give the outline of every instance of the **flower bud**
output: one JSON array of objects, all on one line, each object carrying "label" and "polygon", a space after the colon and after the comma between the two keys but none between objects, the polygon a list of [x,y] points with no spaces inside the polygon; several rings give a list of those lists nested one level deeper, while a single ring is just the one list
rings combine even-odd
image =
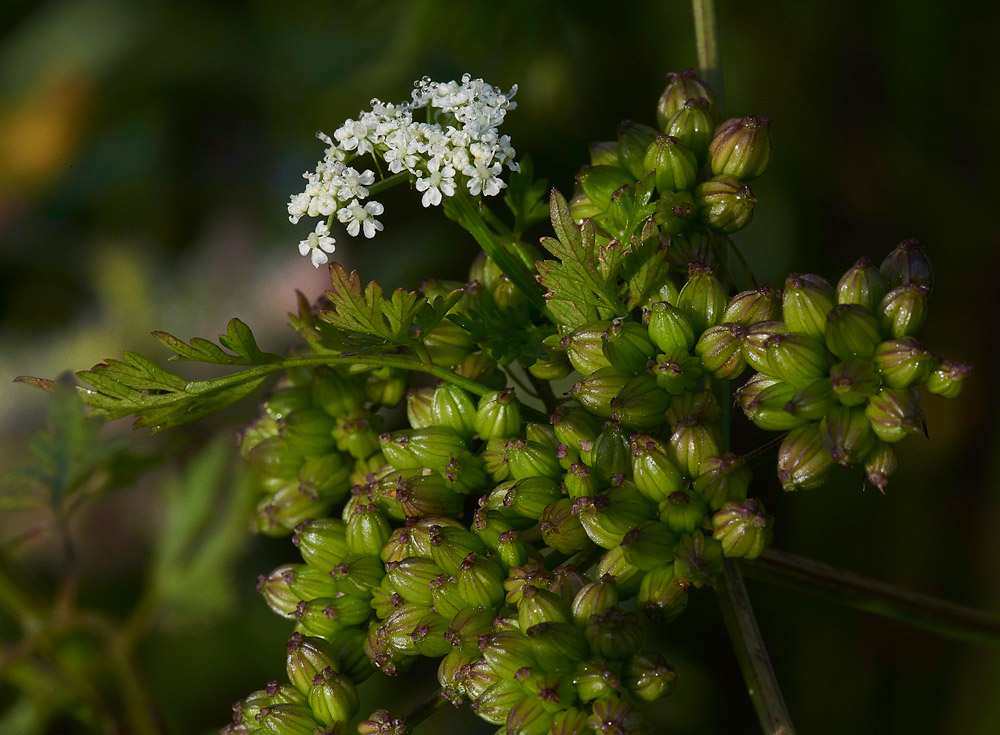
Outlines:
[{"label": "flower bud", "polygon": [[[552,622],[543,622],[527,628],[525,634],[531,643],[533,655],[543,669],[552,672],[563,671],[589,655],[590,650],[581,629],[572,623]],[[559,697],[569,703],[575,699],[575,692],[567,691],[560,687]]]},{"label": "flower bud", "polygon": [[353,682],[347,677],[328,669],[317,675],[308,694],[308,702],[314,716],[322,725],[329,726],[335,723],[346,723],[358,712],[359,704],[357,692]]},{"label": "flower bud", "polygon": [[826,331],[827,314],[834,306],[834,292],[829,283],[819,276],[811,274],[792,274],[787,277],[782,298],[782,315],[787,328],[792,332],[797,332],[823,339]]},{"label": "flower bud", "polygon": [[698,589],[706,583],[711,584],[715,578],[722,573],[722,560],[723,554],[721,544],[712,538],[704,536],[701,531],[697,531],[692,534],[684,534],[674,548],[674,559],[673,568],[676,578],[689,582]]},{"label": "flower bud", "polygon": [[573,371],[565,351],[553,349],[546,352],[544,358],[539,358],[527,368],[529,373],[536,378],[547,381],[556,381],[564,379]]},{"label": "flower bud", "polygon": [[714,134],[715,125],[714,120],[714,111],[712,103],[706,98],[688,98],[679,109],[670,116],[662,127],[664,133],[675,138],[694,153],[698,161],[706,160],[708,149]]},{"label": "flower bud", "polygon": [[333,417],[319,409],[303,409],[289,414],[278,422],[280,435],[289,451],[300,456],[317,456],[329,453],[335,448],[336,442],[332,435],[336,422]]},{"label": "flower bud", "polygon": [[698,214],[701,223],[717,232],[731,234],[744,228],[751,221],[757,200],[749,186],[731,175],[719,175],[700,184],[692,191],[695,204],[699,209]]},{"label": "flower bud", "polygon": [[573,617],[569,606],[563,598],[556,594],[547,590],[533,587],[526,587],[522,592],[522,598],[518,605],[518,621],[522,631],[544,622],[556,622],[565,623],[572,622]]},{"label": "flower bud", "polygon": [[527,696],[519,684],[512,679],[508,680],[502,679],[490,687],[474,700],[470,706],[473,712],[482,719],[494,725],[505,725],[509,711]]},{"label": "flower bud", "polygon": [[328,571],[341,562],[342,558],[351,553],[346,540],[346,526],[341,520],[326,518],[307,521],[297,527],[292,540],[306,562],[324,571]]},{"label": "flower bud", "polygon": [[770,431],[784,431],[804,424],[808,420],[787,409],[797,393],[796,387],[780,380],[758,391],[751,401],[744,402],[741,395],[741,403],[745,414],[754,424],[763,429]]},{"label": "flower bud", "polygon": [[573,501],[569,498],[563,498],[546,506],[539,519],[539,526],[544,543],[562,553],[571,554],[584,548],[588,545],[588,538],[578,518],[572,512]]},{"label": "flower bud", "polygon": [[704,99],[708,101],[711,107],[713,120],[716,114],[715,107],[715,96],[711,89],[702,80],[698,79],[693,69],[689,68],[680,73],[672,72],[667,74],[668,82],[657,104],[657,117],[659,128],[665,129],[668,121],[677,111],[683,108],[686,101],[690,99]]},{"label": "flower bud", "polygon": [[345,557],[340,563],[329,572],[337,582],[338,588],[343,594],[361,598],[365,600],[371,597],[372,589],[380,584],[385,575],[385,570],[380,559],[374,556],[352,554]]},{"label": "flower bud", "polygon": [[581,441],[593,442],[600,430],[600,422],[590,413],[578,407],[572,407],[566,404],[560,404],[549,418],[557,439],[563,444],[575,451],[579,451]]},{"label": "flower bud", "polygon": [[318,731],[323,731],[308,706],[286,703],[263,706],[256,718],[258,727],[252,732],[264,735],[314,735]]},{"label": "flower bud", "polygon": [[477,413],[471,398],[467,392],[455,385],[446,383],[439,386],[435,391],[432,398],[432,411],[435,421],[435,425],[451,429],[462,438],[470,440],[477,430],[475,425]]},{"label": "flower bud", "polygon": [[700,337],[695,347],[695,351],[705,369],[713,378],[735,380],[745,369],[747,364],[741,350],[742,339],[745,335],[745,328],[737,324],[725,323],[708,328]]},{"label": "flower bud", "polygon": [[521,439],[513,439],[508,442],[506,447],[507,461],[511,475],[518,480],[537,477],[543,477],[558,481],[562,476],[562,471],[556,453],[556,448],[550,445]]},{"label": "flower bud", "polygon": [[608,574],[613,579],[618,588],[620,598],[626,600],[635,595],[638,590],[645,573],[637,567],[629,563],[624,556],[624,550],[619,544],[608,550],[601,558],[598,563],[596,575],[599,579]]},{"label": "flower bud", "polygon": [[585,377],[600,369],[609,367],[610,363],[603,353],[603,334],[611,325],[611,321],[600,321],[583,324],[561,339],[560,345],[566,352],[568,358],[573,367]]},{"label": "flower bud", "polygon": [[706,458],[717,456],[721,453],[718,439],[715,431],[705,424],[695,421],[686,422],[673,433],[670,439],[670,445],[673,452],[673,459],[683,474],[692,478],[697,477],[700,472],[700,465]]},{"label": "flower bud", "polygon": [[797,418],[812,421],[821,419],[839,405],[834,396],[830,380],[824,377],[815,380],[798,389],[785,405],[784,410]]},{"label": "flower bud", "polygon": [[256,728],[259,722],[258,718],[263,708],[281,704],[307,705],[306,697],[297,689],[279,684],[273,680],[268,683],[266,688],[252,693],[242,700],[237,702],[233,706],[233,730],[227,731],[233,733],[249,733],[251,729],[235,730],[236,727]]},{"label": "flower bud", "polygon": [[795,386],[803,386],[819,378],[826,376],[828,372],[828,354],[821,340],[802,333],[774,334],[766,340],[768,373]]},{"label": "flower bud", "polygon": [[694,334],[698,336],[709,327],[720,323],[728,301],[727,293],[711,267],[692,264],[689,268],[689,278],[678,295],[677,308],[686,316],[692,327]]},{"label": "flower bud", "polygon": [[[623,549],[626,560],[631,564],[646,572],[655,569],[671,562],[673,558],[673,547],[677,541],[677,536],[671,531],[675,528],[670,524],[654,521],[644,521],[625,534],[620,544]],[[675,493],[662,502],[668,503]],[[699,517],[699,526],[702,519]]]},{"label": "flower bud", "polygon": [[712,511],[717,511],[728,501],[739,501],[745,499],[752,473],[743,458],[728,451],[720,457],[709,457],[701,463],[701,472],[692,484],[693,488]]},{"label": "flower bud", "polygon": [[695,155],[675,138],[661,134],[657,135],[646,151],[643,163],[643,171],[653,171],[656,190],[660,192],[673,192],[691,189],[695,183],[698,165]]},{"label": "flower bud", "polygon": [[741,343],[741,349],[745,358],[750,366],[761,373],[770,374],[771,370],[766,345],[769,338],[776,335],[785,334],[789,331],[782,321],[766,321],[757,323],[748,327]]},{"label": "flower bud", "polygon": [[655,203],[656,210],[653,216],[656,224],[660,226],[661,234],[672,235],[677,235],[686,231],[694,224],[697,218],[697,209],[690,191],[667,191],[662,193],[659,199]]},{"label": "flower bud", "polygon": [[584,629],[584,634],[594,654],[614,660],[627,658],[640,647],[643,637],[641,623],[636,613],[623,611],[620,607],[612,607],[590,617]]},{"label": "flower bud", "polygon": [[616,696],[620,690],[621,685],[619,677],[616,672],[607,661],[600,658],[592,658],[577,665],[573,678],[576,683],[578,696],[584,703],[600,698]]},{"label": "flower bud", "polygon": [[871,356],[880,340],[879,327],[874,317],[861,306],[855,304],[835,306],[828,312],[825,335],[825,343],[829,351],[842,360],[858,357],[867,357]]},{"label": "flower bud", "polygon": [[749,559],[757,558],[773,539],[773,517],[767,516],[763,504],[753,497],[739,502],[728,502],[712,516],[713,538],[721,542],[724,555],[731,558],[738,557]]},{"label": "flower bud", "polygon": [[677,534],[690,533],[703,526],[707,510],[707,505],[700,495],[691,490],[679,490],[672,493],[659,503],[659,517],[667,526],[670,530]]},{"label": "flower bud", "polygon": [[512,707],[509,711],[505,723],[505,732],[520,735],[548,735],[554,715],[545,708],[543,699],[537,695],[532,695],[523,699]]},{"label": "flower bud", "polygon": [[778,478],[784,490],[788,491],[818,487],[824,482],[834,461],[820,439],[818,424],[812,423],[794,429],[788,433],[779,447],[778,460]]},{"label": "flower bud", "polygon": [[634,376],[626,383],[611,402],[612,413],[611,419],[625,426],[639,428],[652,428],[662,425],[664,414],[670,404],[670,394],[658,385],[656,378],[647,374]]},{"label": "flower bud", "polygon": [[474,421],[474,429],[484,441],[497,437],[515,437],[520,431],[521,420],[520,415],[520,405],[513,388],[508,388],[497,392],[488,393],[480,398]]},{"label": "flower bud", "polygon": [[612,366],[596,370],[574,385],[570,392],[582,406],[595,415],[605,419],[611,419],[614,412],[611,402],[630,380],[632,376],[620,372]]},{"label": "flower bud", "polygon": [[486,549],[482,541],[478,535],[462,528],[433,526],[431,531],[430,542],[430,555],[433,562],[448,575],[456,575],[469,555],[485,555]]},{"label": "flower bud", "polygon": [[[495,628],[492,609],[485,609],[465,608],[454,615],[444,637],[454,650],[484,653],[482,645],[482,638]],[[512,676],[514,669],[509,672],[499,670],[496,665],[496,661],[488,654],[484,656],[493,671],[505,677]],[[506,656],[510,653],[508,649],[501,646],[500,654]],[[517,667],[525,664],[514,661]],[[517,638],[521,638],[520,634],[515,634]],[[527,650],[527,645],[522,647]]]},{"label": "flower bud", "polygon": [[295,565],[285,565],[277,568],[268,575],[258,575],[256,589],[264,599],[270,609],[281,617],[292,618],[298,604],[301,598],[291,590],[285,574],[293,569]]},{"label": "flower bud", "polygon": [[393,718],[391,714],[385,709],[379,709],[374,712],[365,720],[359,723],[357,730],[359,735],[407,735],[408,731],[405,722],[400,718]]},{"label": "flower bud", "polygon": [[917,397],[913,389],[903,389],[883,388],[878,394],[870,398],[865,408],[865,413],[879,439],[885,442],[896,442],[908,435],[920,431],[923,426],[924,418],[917,402]]},{"label": "flower bud", "polygon": [[411,389],[406,393],[407,403],[407,416],[409,425],[414,429],[419,429],[434,426],[434,420],[431,401],[434,393],[434,388],[428,388]]},{"label": "flower bud", "polygon": [[883,298],[878,308],[879,325],[883,334],[894,339],[915,335],[924,325],[927,315],[927,298],[929,294],[929,287],[917,284],[910,284],[892,289]]},{"label": "flower bud", "polygon": [[505,594],[503,583],[503,577],[497,565],[484,557],[469,553],[457,574],[458,591],[471,608],[485,608],[494,609],[503,601]]},{"label": "flower bud", "polygon": [[677,675],[676,671],[661,654],[655,651],[646,650],[637,652],[627,663],[624,673],[624,681],[626,688],[630,691],[639,699],[645,701],[652,701],[667,696],[672,693],[675,687]]},{"label": "flower bud", "polygon": [[333,597],[337,595],[338,591],[336,583],[328,573],[306,564],[293,564],[280,567],[282,576],[287,584],[290,591],[300,600],[308,600],[320,597]]},{"label": "flower bud", "polygon": [[898,463],[895,453],[890,444],[879,441],[865,460],[866,479],[874,485],[884,494],[884,490],[890,478],[896,471]]},{"label": "flower bud", "polygon": [[637,602],[648,616],[662,622],[669,622],[676,618],[686,607],[691,583],[677,578],[674,572],[673,564],[649,572],[643,577],[637,596]]},{"label": "flower bud", "polygon": [[615,319],[602,335],[602,349],[605,357],[611,365],[621,372],[637,374],[645,370],[648,360],[656,351],[651,342],[646,329],[641,325],[631,320]]},{"label": "flower bud", "polygon": [[834,365],[829,372],[832,393],[841,404],[847,406],[857,406],[866,402],[870,396],[876,395],[881,386],[881,378],[872,360],[866,359],[852,359]]},{"label": "flower bud", "polygon": [[671,353],[675,351],[689,352],[696,343],[696,337],[692,323],[681,310],[664,301],[658,301],[651,304],[643,313],[643,321],[647,326],[649,336],[658,348],[665,353]]},{"label": "flower bud", "polygon": [[334,672],[340,672],[339,663],[332,644],[320,638],[304,636],[300,633],[293,633],[287,644],[286,669],[289,680],[293,686],[303,694],[308,694],[315,676],[328,668]]},{"label": "flower bud", "polygon": [[348,545],[352,552],[376,556],[380,554],[392,531],[388,521],[375,504],[357,505],[349,518],[347,524],[347,539]]},{"label": "flower bud", "polygon": [[741,292],[733,296],[726,308],[722,318],[722,322],[736,324],[746,327],[762,322],[777,320],[781,318],[781,305],[782,291],[766,285],[760,289]]},{"label": "flower bud", "polygon": [[918,241],[914,239],[907,239],[900,243],[882,262],[879,270],[889,289],[912,284],[924,286],[930,291],[933,284],[933,271],[930,263]]},{"label": "flower bud", "polygon": [[972,370],[971,366],[959,363],[943,360],[927,379],[925,384],[929,392],[948,398],[954,398],[961,392],[965,379]]},{"label": "flower bud", "polygon": [[923,384],[930,376],[938,364],[936,358],[913,337],[905,337],[898,340],[890,340],[880,343],[875,350],[875,362],[884,384],[891,388],[905,388],[912,385]]},{"label": "flower bud", "polygon": [[432,330],[423,337],[423,343],[434,363],[448,367],[453,367],[461,363],[476,347],[475,343],[469,333],[457,324],[449,320],[442,320]]},{"label": "flower bud", "polygon": [[646,149],[652,144],[657,132],[654,128],[625,119],[618,127],[618,155],[622,166],[636,179],[642,179],[648,169],[645,166]]},{"label": "flower bud", "polygon": [[432,560],[420,557],[410,557],[398,562],[389,562],[385,564],[386,575],[389,581],[402,597],[408,602],[429,607],[432,603],[430,584],[443,572]]},{"label": "flower bud", "polygon": [[840,305],[856,304],[868,311],[874,313],[886,292],[886,286],[883,278],[868,257],[862,257],[846,272],[837,284],[837,300]]},{"label": "flower bud", "polygon": [[771,121],[768,117],[751,115],[743,118],[732,118],[719,125],[709,146],[709,157],[712,173],[716,175],[730,175],[742,181],[748,181],[763,174],[771,158],[772,147],[769,132]]},{"label": "flower bud", "polygon": [[662,443],[646,434],[634,434],[631,439],[631,465],[635,484],[639,492],[656,503],[681,488],[683,479],[667,448]]}]

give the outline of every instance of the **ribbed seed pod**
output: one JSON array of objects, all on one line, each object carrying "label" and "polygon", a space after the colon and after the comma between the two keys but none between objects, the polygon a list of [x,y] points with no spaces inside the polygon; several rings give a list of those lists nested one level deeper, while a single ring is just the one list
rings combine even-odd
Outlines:
[{"label": "ribbed seed pod", "polygon": [[677,675],[676,671],[659,652],[648,650],[638,652],[631,657],[627,663],[624,672],[624,683],[627,689],[640,700],[651,701],[667,696],[673,692],[676,684]]},{"label": "ribbed seed pod", "polygon": [[327,669],[316,676],[308,694],[308,702],[315,718],[323,725],[328,726],[338,723],[346,723],[358,712],[359,704],[357,692],[353,682],[347,677]]},{"label": "ribbed seed pod", "polygon": [[695,390],[701,380],[703,373],[702,360],[690,354],[685,350],[676,349],[666,353],[658,354],[655,358],[655,364],[651,370],[657,385],[672,396],[678,396],[686,392]]},{"label": "ribbed seed pod", "polygon": [[767,117],[750,115],[743,118],[732,118],[719,125],[709,146],[709,160],[712,172],[716,175],[725,174],[733,176],[742,181],[747,181],[762,175],[770,161],[772,149],[769,131],[771,120]]},{"label": "ribbed seed pod", "polygon": [[865,462],[866,479],[874,485],[883,493],[889,479],[896,471],[898,463],[895,453],[890,444],[879,441],[869,454]]},{"label": "ribbed seed pod", "polygon": [[752,473],[743,458],[728,452],[719,457],[709,457],[701,463],[701,472],[691,485],[712,511],[717,511],[728,501],[742,501],[745,497],[752,477]]},{"label": "ribbed seed pod", "polygon": [[865,408],[865,413],[879,439],[886,442],[896,442],[908,435],[920,431],[923,426],[923,414],[919,407],[914,389],[903,389],[883,388],[878,394],[870,398]]},{"label": "ribbed seed pod", "polygon": [[670,494],[659,503],[659,518],[675,534],[691,533],[703,526],[708,507],[699,494],[692,490],[681,489]]},{"label": "ribbed seed pod", "polygon": [[762,322],[777,320],[781,318],[781,291],[770,286],[766,285],[760,289],[741,292],[732,297],[722,317],[722,322],[736,324],[746,327]]},{"label": "ribbed seed pod", "polygon": [[714,275],[715,271],[712,267],[692,264],[689,268],[689,278],[678,295],[677,307],[685,316],[691,325],[696,338],[709,327],[720,323],[728,302],[728,296],[720,281]]},{"label": "ribbed seed pod", "polygon": [[713,538],[720,542],[725,556],[752,559],[757,558],[773,538],[773,518],[767,515],[762,503],[753,497],[742,501],[727,502],[712,518]]},{"label": "ribbed seed pod", "polygon": [[471,439],[476,432],[475,424],[477,413],[476,408],[469,394],[461,388],[452,384],[442,384],[435,391],[431,400],[431,408],[435,421],[435,425],[451,429],[464,439]]},{"label": "ribbed seed pod", "polygon": [[635,376],[628,381],[611,401],[612,414],[611,418],[622,425],[635,428],[653,428],[662,424],[664,414],[670,404],[670,394],[658,385],[656,378],[647,374]]},{"label": "ribbed seed pod", "polygon": [[693,69],[689,68],[682,72],[671,72],[667,74],[668,82],[657,103],[657,116],[658,124],[661,130],[666,129],[668,122],[673,115],[684,107],[685,102],[690,99],[705,99],[708,103],[713,121],[716,115],[715,104],[715,96],[710,87],[697,77]]},{"label": "ribbed seed pod", "polygon": [[835,294],[829,283],[821,277],[813,274],[791,274],[786,278],[782,300],[782,310],[783,320],[790,331],[809,335],[822,340],[825,334],[827,314],[835,306]]},{"label": "ribbed seed pod", "polygon": [[943,360],[927,379],[925,384],[929,392],[947,398],[957,397],[961,391],[965,380],[972,370],[971,366],[947,360]]},{"label": "ribbed seed pod", "polygon": [[851,269],[846,272],[837,284],[837,299],[839,304],[855,304],[859,305],[870,313],[875,313],[887,289],[884,280],[869,258],[863,256]]},{"label": "ribbed seed pod", "polygon": [[746,367],[746,361],[741,350],[741,343],[746,334],[745,328],[737,324],[725,323],[708,328],[701,336],[696,344],[695,351],[707,372],[716,379],[736,380]]},{"label": "ribbed seed pod", "polygon": [[609,364],[623,373],[638,374],[646,369],[647,362],[656,351],[651,342],[647,331],[642,325],[633,321],[618,318],[612,321],[611,325],[602,334],[602,350]]},{"label": "ribbed seed pod", "polygon": [[[624,551],[625,559],[631,564],[645,571],[650,571],[670,563],[673,558],[673,548],[677,541],[677,537],[673,525],[656,521],[643,521],[625,534],[620,544]],[[670,502],[669,497],[662,502]]]},{"label": "ribbed seed pod", "polygon": [[818,424],[812,423],[792,430],[783,440],[779,448],[778,467],[778,478],[785,491],[815,488],[823,483],[833,463],[833,458],[823,445],[819,432]]},{"label": "ribbed seed pod", "polygon": [[643,311],[643,321],[647,326],[649,337],[663,353],[668,353],[678,350],[689,352],[694,346],[696,342],[696,335],[691,322],[681,310],[666,301],[654,301]]},{"label": "ribbed seed pod", "polygon": [[889,388],[905,388],[925,382],[937,366],[937,359],[913,337],[905,337],[898,340],[888,340],[879,344],[875,350],[874,359],[882,380]]},{"label": "ribbed seed pod", "polygon": [[675,138],[693,152],[699,161],[705,161],[708,153],[708,148],[714,134],[715,124],[714,118],[715,114],[712,103],[706,98],[691,98],[684,101],[683,106],[670,116],[662,127],[664,133]]},{"label": "ribbed seed pod", "polygon": [[714,177],[698,185],[692,193],[695,204],[698,208],[699,221],[704,225],[719,233],[732,234],[742,229],[750,223],[757,200],[749,186],[733,176],[724,174]]},{"label": "ribbed seed pod", "polygon": [[695,183],[698,163],[694,153],[681,144],[676,138],[661,134],[656,136],[646,151],[643,162],[643,171],[653,171],[656,190],[662,193],[691,189]]},{"label": "ribbed seed pod", "polygon": [[589,541],[586,533],[577,517],[572,513],[573,501],[569,498],[564,498],[549,504],[543,511],[539,520],[539,527],[545,544],[564,554],[570,554],[587,547]]},{"label": "ribbed seed pod", "polygon": [[825,343],[829,351],[842,360],[860,357],[870,357],[880,341],[879,327],[875,319],[869,312],[859,305],[837,305],[828,312],[825,335]]},{"label": "ribbed seed pod", "polygon": [[852,359],[834,365],[829,372],[830,385],[833,396],[844,406],[856,406],[864,404],[870,397],[878,393],[881,386],[881,378],[873,360],[865,359]]},{"label": "ribbed seed pod", "polygon": [[648,572],[642,579],[637,596],[637,603],[647,615],[660,622],[669,622],[676,618],[686,607],[691,583],[685,580],[679,579],[675,574],[673,564]]},{"label": "ribbed seed pod", "polygon": [[647,169],[644,165],[646,151],[653,141],[657,133],[656,129],[625,119],[618,125],[618,155],[621,165],[636,179],[642,179]]},{"label": "ribbed seed pod", "polygon": [[785,405],[785,410],[796,417],[812,421],[821,419],[839,404],[834,395],[833,389],[829,378],[823,377],[815,380],[798,389]]},{"label": "ribbed seed pod", "polygon": [[475,430],[484,441],[495,438],[503,437],[507,438],[517,436],[520,431],[521,425],[520,407],[514,388],[508,388],[497,392],[486,394],[480,398],[475,418],[474,425]]},{"label": "ribbed seed pod", "polygon": [[879,271],[889,288],[914,284],[932,288],[933,282],[933,271],[931,265],[918,241],[914,239],[908,239],[901,242],[882,262]]},{"label": "ribbed seed pod", "polygon": [[878,307],[878,320],[883,335],[896,339],[915,335],[924,325],[927,315],[927,300],[929,293],[929,287],[917,284],[909,284],[892,289],[884,296]]},{"label": "ribbed seed pod", "polygon": [[711,537],[706,537],[699,530],[691,534],[686,534],[681,537],[674,549],[674,559],[673,568],[676,578],[687,582],[696,587],[700,587],[707,583],[711,583],[717,575],[721,574],[723,553],[721,544]]},{"label": "ribbed seed pod", "polygon": [[609,366],[595,371],[572,387],[571,393],[581,405],[593,414],[605,419],[611,419],[614,411],[611,406],[611,402],[631,379],[632,376],[620,372],[615,368]]},{"label": "ribbed seed pod", "polygon": [[570,362],[581,375],[586,376],[600,369],[609,367],[610,363],[604,355],[603,350],[603,334],[611,325],[611,321],[599,321],[580,325],[561,340],[560,345],[565,351]]}]

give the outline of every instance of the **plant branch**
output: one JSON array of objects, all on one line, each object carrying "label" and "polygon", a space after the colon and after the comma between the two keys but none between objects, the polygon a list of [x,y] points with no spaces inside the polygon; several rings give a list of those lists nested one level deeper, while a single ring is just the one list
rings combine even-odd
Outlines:
[{"label": "plant branch", "polygon": [[449,701],[440,688],[437,688],[404,717],[403,720],[409,733],[419,724],[428,718],[442,706]]},{"label": "plant branch", "polygon": [[699,71],[700,75],[716,94],[717,107],[721,110],[723,106],[723,80],[718,41],[718,30],[714,4],[714,0],[692,0],[692,4]]},{"label": "plant branch", "polygon": [[716,586],[718,601],[737,659],[760,723],[765,733],[769,735],[794,735],[794,730],[761,637],[739,568],[733,561],[727,559],[724,563],[724,570]]},{"label": "plant branch", "polygon": [[1000,646],[1000,616],[917,593],[812,560],[775,550],[769,548],[756,560],[743,562],[743,569],[750,578],[802,590],[839,604],[873,613],[932,631],[946,637],[995,648]]}]

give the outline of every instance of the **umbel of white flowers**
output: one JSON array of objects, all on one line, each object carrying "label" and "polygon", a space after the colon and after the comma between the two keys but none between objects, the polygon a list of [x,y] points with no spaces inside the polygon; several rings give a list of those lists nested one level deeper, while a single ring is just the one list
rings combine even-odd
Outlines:
[{"label": "umbel of white flowers", "polygon": [[[464,184],[471,195],[495,196],[507,185],[499,178],[504,166],[513,171],[519,170],[509,136],[497,133],[508,111],[515,108],[516,84],[505,94],[484,81],[465,74],[460,82],[435,82],[426,77],[414,83],[411,101],[396,105],[371,99],[371,111],[361,112],[357,120],[347,119],[331,137],[320,131],[316,136],[329,146],[314,172],[302,174],[307,182],[304,191],[291,197],[288,206],[289,219],[294,225],[303,216],[322,217],[315,230],[299,243],[300,254],[310,256],[314,267],[327,263],[336,246],[329,227],[335,214],[350,235],[371,238],[384,227],[376,218],[385,211],[381,202],[366,200],[377,176],[370,168],[360,172],[348,164],[367,153],[384,161],[390,174],[409,173],[425,207],[441,204],[443,198],[455,195],[456,186]],[[428,122],[414,121],[414,111],[427,108]]]}]

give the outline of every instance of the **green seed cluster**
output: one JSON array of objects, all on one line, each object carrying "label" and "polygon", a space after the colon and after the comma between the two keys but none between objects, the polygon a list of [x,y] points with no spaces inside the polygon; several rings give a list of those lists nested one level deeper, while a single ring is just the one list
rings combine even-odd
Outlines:
[{"label": "green seed cluster", "polygon": [[[779,448],[779,478],[786,489],[817,486],[833,464],[863,463],[871,482],[882,489],[896,464],[890,444],[922,426],[915,385],[945,396],[956,395],[969,368],[932,357],[913,337],[924,321],[931,269],[917,243],[906,241],[877,269],[864,258],[834,288],[818,276],[792,275],[781,290],[768,287],[737,293],[726,265],[729,234],[749,222],[754,200],[744,182],[762,174],[771,155],[767,118],[750,117],[717,123],[712,92],[687,71],[673,75],[656,109],[661,131],[624,123],[616,143],[598,144],[571,205],[572,216],[595,223],[595,268],[620,243],[660,242],[655,257],[668,259],[657,279],[637,296],[626,278],[616,285],[622,307],[593,312],[604,319],[550,326],[529,373],[550,395],[552,383],[576,376],[568,395],[548,417],[520,399],[477,326],[487,316],[541,330],[530,302],[485,253],[473,264],[469,285],[432,281],[421,287],[428,296],[466,289],[449,316],[421,338],[428,359],[463,379],[436,385],[408,383],[395,370],[366,368],[299,370],[265,403],[263,416],[244,433],[243,453],[258,472],[258,530],[274,535],[291,533],[303,560],[261,576],[258,589],[275,612],[295,622],[288,655],[289,686],[273,683],[236,704],[230,733],[308,734],[342,732],[359,708],[355,685],[377,669],[390,676],[405,672],[419,656],[439,660],[438,679],[444,696],[512,735],[606,735],[647,731],[641,705],[671,693],[677,675],[647,635],[650,624],[673,621],[684,609],[691,589],[714,584],[727,557],[755,558],[771,543],[773,520],[758,499],[747,496],[752,474],[745,457],[728,450],[724,427],[730,382],[756,371],[738,392],[738,404],[763,429],[789,432]],[[659,200],[639,239],[624,199],[652,172]],[[380,709],[359,725],[360,733],[403,733],[407,723]],[[531,270],[540,251],[516,242],[507,252]],[[481,385],[483,396],[468,392],[469,380]]]},{"label": "green seed cluster", "polygon": [[245,430],[241,442],[241,452],[255,470],[255,490],[259,498],[255,516],[254,531],[277,537],[290,534],[297,525],[308,519],[325,517],[371,469],[373,462],[378,468],[378,436],[383,426],[383,417],[376,412],[380,407],[398,405],[406,388],[405,380],[394,369],[382,368],[357,371],[321,367],[315,370],[296,371],[289,376],[290,384],[274,393],[264,405],[262,416]]},{"label": "green seed cluster", "polygon": [[822,485],[833,465],[863,465],[869,482],[883,491],[897,464],[892,444],[925,428],[918,385],[935,394],[954,398],[959,392],[970,367],[936,357],[914,337],[925,322],[932,277],[930,265],[918,242],[907,239],[889,254],[878,269],[866,257],[858,261],[841,279],[835,288],[816,275],[790,275],[781,300],[781,319],[763,319],[749,325],[740,346],[742,359],[757,371],[739,391],[739,403],[748,418],[763,429],[789,432],[779,448],[778,477],[786,491]]},{"label": "green seed cluster", "polygon": [[570,204],[575,219],[588,218],[611,233],[617,229],[615,201],[627,189],[651,172],[657,193],[655,221],[664,233],[678,238],[677,249],[684,248],[688,237],[695,241],[709,232],[727,235],[744,228],[752,219],[756,200],[747,182],[763,174],[771,158],[770,119],[755,115],[719,121],[714,93],[689,70],[671,75],[657,106],[658,129],[625,119],[618,128],[618,140],[598,143],[591,148],[591,164],[580,171],[577,178],[577,191]]}]

